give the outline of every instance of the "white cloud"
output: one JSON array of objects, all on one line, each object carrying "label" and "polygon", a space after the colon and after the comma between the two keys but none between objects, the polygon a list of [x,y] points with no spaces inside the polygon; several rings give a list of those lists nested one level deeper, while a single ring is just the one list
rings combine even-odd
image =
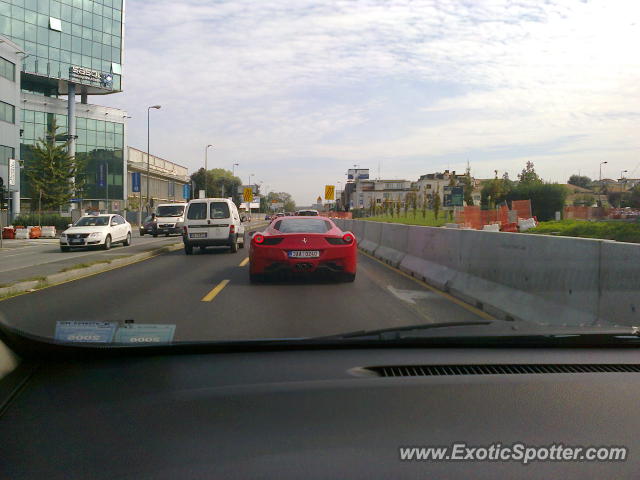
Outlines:
[{"label": "white cloud", "polygon": [[[313,0],[212,2],[195,0],[178,2],[137,0],[127,4],[125,59],[125,93],[105,99],[106,103],[123,106],[134,116],[129,131],[131,145],[146,146],[146,106],[161,102],[163,110],[152,112],[152,151],[194,169],[200,166],[206,143],[217,145],[210,161],[229,168],[237,161],[244,178],[251,172],[275,189],[290,191],[299,203],[310,203],[324,185],[343,178],[346,168],[355,163],[374,169],[382,158],[384,175],[413,178],[434,168],[471,161],[478,176],[487,176],[496,168],[516,173],[531,158],[543,176],[561,181],[572,171],[592,169],[603,158],[610,159],[611,168],[632,169],[638,161],[637,113],[640,109],[640,60],[635,51],[639,42],[640,2],[578,1],[430,1],[384,0],[319,2]],[[407,101],[405,87],[410,82],[430,92]]]}]

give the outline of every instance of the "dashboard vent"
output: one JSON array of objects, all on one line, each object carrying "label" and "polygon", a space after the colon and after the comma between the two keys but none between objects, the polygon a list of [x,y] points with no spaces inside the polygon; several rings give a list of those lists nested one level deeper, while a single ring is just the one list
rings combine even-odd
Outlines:
[{"label": "dashboard vent", "polygon": [[362,369],[381,377],[433,376],[478,375],[500,375],[523,374],[564,374],[587,373],[640,373],[640,365],[632,364],[494,364],[492,365],[425,365],[385,366],[369,367]]}]

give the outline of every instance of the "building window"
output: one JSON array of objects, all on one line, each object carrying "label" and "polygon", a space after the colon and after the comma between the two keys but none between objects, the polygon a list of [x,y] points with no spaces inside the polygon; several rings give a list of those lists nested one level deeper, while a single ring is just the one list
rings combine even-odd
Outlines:
[{"label": "building window", "polygon": [[15,123],[15,108],[13,105],[0,101],[0,120],[2,120],[11,123]]},{"label": "building window", "polygon": [[0,145],[0,163],[5,164],[3,165],[8,165],[8,160],[11,158],[15,158],[14,155],[14,148],[2,145]]},{"label": "building window", "polygon": [[169,181],[168,184],[168,196],[171,197],[175,196],[175,182],[171,181]]},{"label": "building window", "polygon": [[62,31],[62,27],[61,20],[57,18],[51,17],[49,19],[49,28],[52,30],[60,32]]},{"label": "building window", "polygon": [[431,184],[426,184],[426,189],[429,190],[433,187],[432,186]]},{"label": "building window", "polygon": [[1,57],[0,58],[0,76],[12,81],[15,82],[15,64]]}]

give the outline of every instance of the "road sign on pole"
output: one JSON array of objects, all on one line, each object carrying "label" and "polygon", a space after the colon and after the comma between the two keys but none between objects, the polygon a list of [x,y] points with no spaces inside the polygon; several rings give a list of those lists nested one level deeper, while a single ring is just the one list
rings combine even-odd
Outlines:
[{"label": "road sign on pole", "polygon": [[335,198],[335,186],[333,185],[326,185],[325,188],[325,200],[334,200]]},{"label": "road sign on pole", "polygon": [[16,160],[11,158],[8,161],[8,186],[12,186],[16,185]]},{"label": "road sign on pole", "polygon": [[250,187],[246,187],[248,188],[244,188],[243,194],[243,198],[244,202],[252,202],[253,200],[253,189]]},{"label": "road sign on pole", "polygon": [[443,206],[448,207],[463,206],[464,190],[462,186],[444,186],[443,195]]},{"label": "road sign on pole", "polygon": [[136,192],[136,193],[141,191],[141,173],[139,172],[132,172],[132,192]]},{"label": "road sign on pole", "polygon": [[190,185],[188,184],[184,184],[183,187],[183,199],[188,200],[189,200],[190,196]]}]

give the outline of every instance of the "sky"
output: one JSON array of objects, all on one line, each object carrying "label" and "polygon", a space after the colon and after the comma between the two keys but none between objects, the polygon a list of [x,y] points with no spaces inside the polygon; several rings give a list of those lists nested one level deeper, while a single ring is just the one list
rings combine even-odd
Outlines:
[{"label": "sky", "polygon": [[264,190],[290,192],[299,205],[310,205],[327,184],[344,185],[348,167],[370,168],[373,178],[417,180],[420,175],[449,169],[463,172],[468,162],[475,178],[488,178],[508,172],[513,180],[529,160],[545,180],[563,182],[574,172],[597,178],[603,160],[603,177],[618,178],[624,169],[630,177],[640,177],[640,2],[616,0],[573,1],[441,0],[249,0],[227,1],[197,0],[128,0],[125,9],[124,92],[92,101],[125,109],[129,113],[128,145],[147,150],[146,108],[159,103],[163,108],[151,111],[150,150],[154,154],[188,167],[191,172],[203,166],[206,144],[215,145],[209,152],[209,168],[233,168],[245,183],[262,181]]}]

